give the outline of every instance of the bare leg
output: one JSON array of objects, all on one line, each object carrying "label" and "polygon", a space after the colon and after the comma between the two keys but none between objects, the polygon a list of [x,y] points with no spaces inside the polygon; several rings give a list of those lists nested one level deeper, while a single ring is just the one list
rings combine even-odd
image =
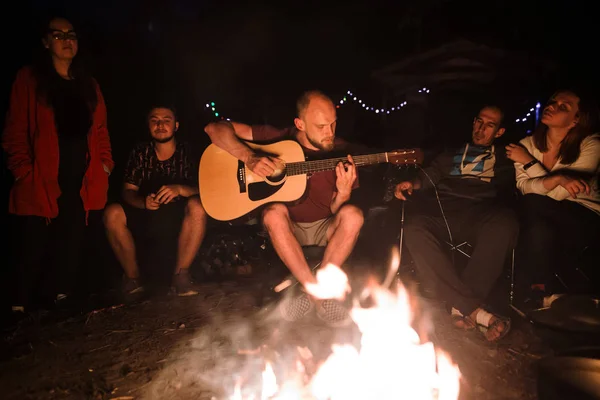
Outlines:
[{"label": "bare leg", "polygon": [[206,231],[206,225],[207,215],[198,197],[193,197],[188,199],[184,217],[178,241],[178,252],[175,273],[179,273],[180,270],[189,268],[193,261],[200,247]]},{"label": "bare leg", "polygon": [[279,257],[298,281],[303,285],[310,283],[316,283],[316,279],[311,270],[305,258],[301,247],[293,233],[292,224],[286,205],[276,203],[267,206],[263,212],[263,223],[269,235],[274,248]]},{"label": "bare leg", "polygon": [[340,208],[327,232],[328,243],[323,258],[322,263],[323,267],[329,263],[341,267],[352,251],[355,245],[364,221],[363,213],[358,207],[351,205],[345,205]]},{"label": "bare leg", "polygon": [[134,279],[139,278],[139,269],[136,257],[136,251],[133,236],[127,226],[127,220],[125,212],[120,204],[111,204],[105,208],[103,219],[108,240],[110,245],[113,250],[127,277]]}]

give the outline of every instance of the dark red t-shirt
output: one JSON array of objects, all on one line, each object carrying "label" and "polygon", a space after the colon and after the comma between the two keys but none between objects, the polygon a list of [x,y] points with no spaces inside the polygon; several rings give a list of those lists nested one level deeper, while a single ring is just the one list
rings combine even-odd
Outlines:
[{"label": "dark red t-shirt", "polygon": [[[307,188],[303,197],[296,202],[288,204],[288,209],[292,220],[296,222],[311,222],[330,217],[332,214],[330,207],[334,192],[336,192],[336,177],[335,170],[311,173],[307,182]],[[252,125],[252,131],[253,141],[260,142],[264,142],[288,139],[296,140],[297,128],[288,128],[280,129],[267,125]],[[344,140],[336,137],[334,143],[336,150],[343,150],[347,144]],[[313,156],[323,156],[323,152],[311,150],[303,147],[305,154],[309,159]],[[354,189],[358,187],[358,176],[352,188]]]}]

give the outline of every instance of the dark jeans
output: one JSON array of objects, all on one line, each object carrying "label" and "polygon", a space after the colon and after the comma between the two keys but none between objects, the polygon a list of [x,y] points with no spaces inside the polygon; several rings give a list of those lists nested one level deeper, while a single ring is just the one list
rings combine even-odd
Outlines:
[{"label": "dark jeans", "polygon": [[136,239],[167,238],[178,238],[185,215],[187,203],[193,196],[189,198],[180,198],[168,204],[162,205],[159,209],[155,210],[140,209],[129,205],[123,202],[120,203],[126,215],[127,221],[127,225]]},{"label": "dark jeans", "polygon": [[[592,289],[581,284],[588,281],[581,275],[577,278],[576,268],[583,250],[587,245],[591,248],[597,248],[600,243],[600,216],[593,211],[579,204],[568,200],[558,201],[546,196],[531,194],[521,197],[519,206],[522,226],[516,254],[516,273],[515,278],[518,297],[527,296],[528,288],[533,284],[545,284],[547,293],[565,292],[566,288],[560,283],[555,274],[562,276],[571,289],[585,291]],[[598,269],[596,264],[590,272]],[[593,286],[599,282],[589,282]]]},{"label": "dark jeans", "polygon": [[142,274],[144,278],[159,282],[169,279],[175,267],[179,239],[188,201],[198,196],[192,196],[188,198],[182,197],[173,202],[163,205],[158,210],[151,210],[135,208],[125,203],[120,203],[124,210],[127,220],[127,225],[133,235],[136,247],[137,256],[139,261]]},{"label": "dark jeans", "polygon": [[455,307],[466,316],[484,303],[502,272],[508,255],[516,244],[518,233],[518,225],[515,213],[509,208],[493,203],[454,199],[444,211],[455,245],[467,240],[473,247],[472,252],[465,268],[461,272],[457,269],[450,251],[448,230],[437,203],[432,202],[420,203],[418,209],[408,211],[405,220],[405,243],[415,263],[419,277],[423,284],[431,288],[439,299],[445,301],[448,307]]},{"label": "dark jeans", "polygon": [[89,233],[89,226],[86,226],[86,217],[81,200],[78,195],[63,195],[58,199],[59,215],[55,218],[50,220],[37,216],[14,216],[15,228],[14,247],[15,281],[12,287],[13,292],[12,301],[13,305],[29,306],[34,300],[34,293],[50,294],[55,295],[59,293],[68,294],[73,291],[78,270],[80,269],[86,242],[86,237]]}]

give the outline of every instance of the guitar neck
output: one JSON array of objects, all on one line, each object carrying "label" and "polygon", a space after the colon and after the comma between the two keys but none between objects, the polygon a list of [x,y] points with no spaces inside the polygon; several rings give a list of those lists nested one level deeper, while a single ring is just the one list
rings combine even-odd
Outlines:
[{"label": "guitar neck", "polygon": [[[332,170],[336,167],[338,163],[347,161],[347,157],[341,157],[337,158],[288,163],[286,166],[286,175],[297,175]],[[388,162],[388,152],[378,153],[374,154],[353,156],[354,163],[358,167]]]}]

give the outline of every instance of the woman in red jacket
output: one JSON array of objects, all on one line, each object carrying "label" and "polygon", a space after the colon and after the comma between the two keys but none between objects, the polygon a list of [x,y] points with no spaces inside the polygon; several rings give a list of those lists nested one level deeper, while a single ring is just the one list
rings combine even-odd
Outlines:
[{"label": "woman in red jacket", "polygon": [[42,43],[45,50],[37,62],[20,70],[13,84],[2,144],[7,156],[7,164],[14,178],[9,200],[9,212],[17,216],[19,232],[16,261],[17,269],[16,295],[13,301],[13,311],[24,311],[29,304],[31,292],[43,269],[46,273],[53,260],[58,269],[49,276],[58,283],[55,292],[57,300],[62,300],[72,291],[77,267],[81,258],[89,212],[103,209],[107,201],[108,177],[113,167],[104,100],[98,84],[82,67],[78,59],[78,36],[71,23],[63,18],[52,18],[44,28]]}]

